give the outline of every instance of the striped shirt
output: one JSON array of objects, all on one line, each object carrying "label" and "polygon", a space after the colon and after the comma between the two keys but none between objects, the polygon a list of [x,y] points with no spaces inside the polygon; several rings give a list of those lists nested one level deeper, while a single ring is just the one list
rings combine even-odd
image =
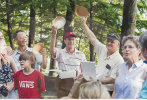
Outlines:
[{"label": "striped shirt", "polygon": [[[14,60],[16,65],[19,71],[20,69],[21,71],[21,67],[19,61],[19,57],[21,53],[22,52],[20,52],[17,50],[11,55]],[[42,59],[43,61],[42,55],[36,54],[36,62],[35,69],[39,70],[40,65],[42,64]],[[31,51],[32,53],[32,48],[26,47],[28,48],[24,51]]]},{"label": "striped shirt", "polygon": [[61,49],[57,48],[56,51],[56,55],[52,57],[57,60],[58,64],[59,70],[66,71],[70,71],[75,70],[81,72],[80,64],[82,61],[86,61],[85,55],[81,52],[76,49],[75,50],[73,54],[69,54],[66,49],[67,48]]}]

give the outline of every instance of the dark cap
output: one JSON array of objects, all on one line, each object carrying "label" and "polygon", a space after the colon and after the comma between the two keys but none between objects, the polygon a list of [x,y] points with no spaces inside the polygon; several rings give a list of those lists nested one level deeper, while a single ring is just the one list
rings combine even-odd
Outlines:
[{"label": "dark cap", "polygon": [[116,40],[120,41],[120,36],[118,34],[114,33],[109,33],[107,36],[107,38],[114,40]]},{"label": "dark cap", "polygon": [[144,32],[143,32],[139,39],[140,42],[143,48],[147,48],[147,31],[146,31]]},{"label": "dark cap", "polygon": [[77,37],[76,36],[73,32],[68,32],[64,35],[64,39],[69,36]]}]

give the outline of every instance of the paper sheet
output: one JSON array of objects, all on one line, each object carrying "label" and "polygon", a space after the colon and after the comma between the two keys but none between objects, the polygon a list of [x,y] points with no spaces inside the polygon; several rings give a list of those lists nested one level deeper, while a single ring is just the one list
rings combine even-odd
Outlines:
[{"label": "paper sheet", "polygon": [[81,68],[83,75],[83,77],[87,80],[91,80],[91,78],[94,80],[96,80],[96,75],[95,62],[85,61],[87,62],[81,62]]}]

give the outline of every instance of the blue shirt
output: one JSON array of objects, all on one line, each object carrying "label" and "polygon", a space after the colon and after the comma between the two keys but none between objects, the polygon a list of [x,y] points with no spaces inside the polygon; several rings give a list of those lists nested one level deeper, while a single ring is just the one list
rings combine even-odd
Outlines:
[{"label": "blue shirt", "polygon": [[[20,53],[17,49],[12,55],[12,59],[13,58],[16,65],[19,71],[20,69],[21,71],[21,69],[19,61],[19,57],[21,53],[21,51]],[[36,57],[36,62],[35,69],[39,70],[39,67],[42,63],[42,59],[43,59],[41,55],[37,54]],[[32,48],[26,47],[28,48],[24,51],[32,51]]]},{"label": "blue shirt", "polygon": [[133,99],[137,98],[140,91],[142,87],[143,81],[144,83],[143,75],[145,71],[146,67],[146,64],[142,62],[144,61],[141,60],[133,64],[131,68],[129,70],[128,65],[128,63],[126,62],[122,64],[118,67],[117,76],[116,80],[115,81],[115,87],[116,95],[115,95],[116,97],[114,98],[119,99]]},{"label": "blue shirt", "polygon": [[146,80],[143,86],[143,87],[140,92],[139,97],[141,99],[147,99],[147,71],[146,74]]},{"label": "blue shirt", "polygon": [[147,64],[147,60],[146,60],[143,62]]}]

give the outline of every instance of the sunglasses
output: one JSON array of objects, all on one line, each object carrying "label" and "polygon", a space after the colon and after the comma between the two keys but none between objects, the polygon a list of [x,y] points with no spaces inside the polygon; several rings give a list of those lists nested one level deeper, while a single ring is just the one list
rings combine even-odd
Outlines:
[{"label": "sunglasses", "polygon": [[26,60],[22,59],[23,60],[19,60],[19,62],[26,62]]}]

